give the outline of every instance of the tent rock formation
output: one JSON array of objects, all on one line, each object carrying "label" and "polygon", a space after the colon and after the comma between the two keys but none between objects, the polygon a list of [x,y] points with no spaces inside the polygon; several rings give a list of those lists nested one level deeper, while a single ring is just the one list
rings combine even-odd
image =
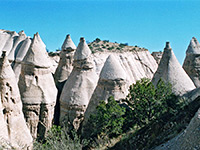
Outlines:
[{"label": "tent rock formation", "polygon": [[172,84],[172,91],[177,95],[182,95],[191,90],[195,89],[195,87],[193,83],[189,77],[183,69],[176,58],[170,46],[169,42],[167,42],[166,45],[165,49],[164,47],[164,52],[161,60],[157,70],[153,77],[152,82],[156,85],[158,81],[162,78],[165,82],[168,82]]},{"label": "tent rock formation", "polygon": [[86,125],[90,115],[94,113],[96,113],[95,112],[100,100],[103,100],[107,102],[107,99],[111,96],[113,96],[115,100],[119,100],[125,98],[128,92],[127,90],[128,88],[127,81],[127,77],[125,72],[118,60],[114,55],[110,55],[107,59],[104,65],[100,74],[100,77],[96,88],[93,94],[86,111],[85,114],[84,118],[83,127]]},{"label": "tent rock formation", "polygon": [[60,124],[65,124],[65,121],[68,121],[72,123],[75,129],[78,129],[81,121],[83,120],[83,116],[88,104],[97,83],[98,77],[95,71],[95,69],[93,61],[91,57],[91,51],[86,43],[84,38],[81,38],[78,46],[74,56],[73,68],[72,72],[69,77],[64,86],[60,97],[60,106],[61,110],[60,115]]},{"label": "tent rock formation", "polygon": [[16,82],[15,75],[10,65],[6,56],[6,52],[2,52],[2,56],[0,59],[0,94],[1,92],[0,102],[0,146],[4,146],[5,149],[31,149],[32,145],[32,138],[29,130],[26,125],[26,124],[22,110],[22,103],[20,97],[19,89]]},{"label": "tent rock formation", "polygon": [[74,54],[76,47],[71,39],[70,35],[68,34],[62,46],[62,51],[60,53],[60,58],[59,63],[55,72],[54,77],[54,78],[58,92],[56,105],[54,117],[54,123],[58,125],[59,124],[60,108],[60,102],[59,104],[60,95],[62,91],[64,85],[71,72],[73,68],[72,63],[73,65],[73,60]]},{"label": "tent rock formation", "polygon": [[27,124],[29,128],[34,139],[39,135],[39,138],[43,138],[48,130],[52,125],[53,116],[54,112],[54,108],[56,101],[57,90],[50,69],[50,61],[47,54],[45,46],[37,32],[34,36],[33,40],[27,53],[23,60],[22,65],[22,70],[19,79],[18,83],[23,104],[23,110]]},{"label": "tent rock formation", "polygon": [[200,45],[196,38],[194,36],[191,41],[190,42],[190,43],[186,52],[186,57],[184,61],[183,67],[186,72],[190,77],[194,83],[196,87],[200,87]]}]

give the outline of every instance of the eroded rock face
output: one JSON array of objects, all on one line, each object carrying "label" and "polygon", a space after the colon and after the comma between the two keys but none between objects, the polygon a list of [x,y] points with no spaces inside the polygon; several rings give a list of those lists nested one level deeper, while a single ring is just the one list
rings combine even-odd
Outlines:
[{"label": "eroded rock face", "polygon": [[157,85],[157,83],[161,78],[166,82],[168,82],[172,84],[172,91],[177,95],[182,95],[191,90],[195,89],[195,87],[192,81],[183,69],[176,58],[169,44],[169,42],[167,42],[164,51],[163,55],[157,70],[153,77],[152,82],[155,84],[153,85]]},{"label": "eroded rock face", "polygon": [[16,39],[19,35],[14,31],[1,30],[0,35],[0,44],[1,42],[0,47],[0,53],[1,55],[2,51],[6,51],[7,56],[13,48],[14,44]]},{"label": "eroded rock face", "polygon": [[64,86],[60,97],[60,105],[61,109],[60,118],[60,124],[64,124],[64,121],[70,121],[73,125],[75,129],[78,129],[79,127],[80,122],[83,120],[83,116],[93,92],[95,88],[97,83],[98,77],[95,71],[93,60],[91,57],[91,52],[89,48],[86,43],[84,38],[81,38],[78,46],[74,56],[73,68],[72,72],[69,77]]},{"label": "eroded rock face", "polygon": [[152,79],[153,76],[157,69],[158,65],[153,57],[149,52],[150,51],[140,51],[136,52],[124,52],[118,53],[110,52],[104,52],[94,53],[93,58],[94,56],[94,61],[96,66],[96,70],[97,74],[100,74],[102,67],[103,67],[107,57],[111,54],[114,54],[117,58],[122,67],[125,71],[127,75],[127,79],[130,85],[134,83],[136,83],[136,81],[141,79],[142,78],[146,77],[147,78]]},{"label": "eroded rock face", "polygon": [[59,63],[54,75],[54,78],[58,92],[56,105],[55,114],[55,124],[59,125],[60,108],[60,102],[59,104],[60,95],[62,91],[64,85],[71,72],[73,68],[72,63],[73,65],[73,60],[74,54],[76,47],[71,39],[70,35],[68,34],[62,46],[62,51],[60,53],[60,58]]},{"label": "eroded rock face", "polygon": [[29,130],[26,125],[26,124],[22,110],[22,103],[20,97],[19,90],[16,82],[15,75],[10,65],[6,56],[5,52],[3,52],[2,56],[0,59],[0,90],[1,94],[0,99],[0,144],[1,146],[5,146],[5,148],[12,149],[31,149],[32,145],[32,138]]},{"label": "eroded rock face", "polygon": [[200,87],[200,45],[196,38],[194,36],[191,41],[190,42],[190,43],[186,52],[186,57],[183,64],[183,67],[186,72],[190,77],[194,83],[196,87]]},{"label": "eroded rock face", "polygon": [[27,37],[23,42],[20,48],[19,49],[19,50],[16,56],[13,68],[16,78],[16,79],[18,83],[20,72],[21,74],[21,64],[23,60],[23,59],[25,56],[30,46],[32,41],[31,41],[30,37]]},{"label": "eroded rock face", "polygon": [[162,57],[163,52],[152,52],[152,54],[151,54],[154,58],[156,60],[157,64],[159,64]]},{"label": "eroded rock face", "polygon": [[96,113],[95,112],[100,100],[103,100],[107,102],[107,99],[111,96],[112,96],[116,99],[114,100],[119,100],[125,98],[128,92],[127,76],[119,61],[114,55],[110,55],[107,59],[104,65],[100,74],[100,77],[96,88],[93,94],[86,111],[85,114],[84,119],[83,126],[86,126],[88,120],[90,115],[94,113]]},{"label": "eroded rock face", "polygon": [[48,57],[45,46],[40,37],[38,33],[33,36],[34,37],[29,49],[23,60],[22,64],[22,68],[18,83],[23,104],[23,110],[27,124],[32,134],[33,138],[37,138],[37,134],[41,138],[43,138],[48,130],[52,125],[53,116],[54,112],[54,108],[56,101],[57,90],[51,73],[50,68],[51,63]]},{"label": "eroded rock face", "polygon": [[13,62],[15,59],[15,57],[23,43],[27,36],[26,35],[24,32],[25,31],[22,31],[18,33],[19,35],[18,37],[17,35],[15,42],[14,41],[13,46],[9,54],[8,53],[8,58],[10,62]]}]

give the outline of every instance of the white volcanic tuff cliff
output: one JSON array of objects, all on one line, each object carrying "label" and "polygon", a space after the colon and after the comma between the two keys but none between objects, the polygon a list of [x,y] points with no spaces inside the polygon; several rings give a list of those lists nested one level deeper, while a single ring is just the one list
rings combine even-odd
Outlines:
[{"label": "white volcanic tuff cliff", "polygon": [[23,60],[22,65],[22,69],[18,83],[23,104],[23,110],[27,124],[32,134],[33,138],[37,138],[37,134],[40,138],[44,137],[48,130],[52,125],[53,116],[54,112],[54,108],[56,101],[57,90],[50,69],[51,63],[45,48],[45,46],[37,32],[34,37],[30,47],[26,55]]},{"label": "white volcanic tuff cliff", "polygon": [[151,79],[156,70],[158,65],[157,64],[155,60],[148,51],[137,51],[135,52],[98,52],[93,54],[94,60],[96,66],[96,70],[97,74],[99,74],[104,64],[107,57],[111,54],[115,55],[116,59],[120,62],[121,65],[125,71],[127,75],[127,79],[129,82],[129,84],[135,83],[138,80],[145,77]]},{"label": "white volcanic tuff cliff", "polygon": [[157,70],[153,77],[152,82],[156,85],[158,81],[162,78],[165,82],[168,82],[172,84],[172,91],[177,95],[182,95],[191,90],[195,89],[195,87],[192,81],[183,69],[181,65],[180,65],[169,44],[167,41],[166,46],[164,49],[164,52],[161,60]]},{"label": "white volcanic tuff cliff", "polygon": [[[29,130],[26,125],[26,124],[22,110],[22,103],[20,97],[19,91],[15,77],[15,75],[9,63],[5,53],[3,53],[1,58],[0,59],[0,94],[1,92],[0,103],[0,145],[6,146],[7,147],[12,146],[13,148],[20,149],[26,149],[31,147],[32,143],[32,138]],[[7,146],[5,142],[9,143]]]},{"label": "white volcanic tuff cliff", "polygon": [[89,48],[86,43],[84,38],[81,38],[78,46],[74,56],[73,68],[72,72],[69,77],[64,86],[60,97],[60,108],[61,106],[60,120],[61,124],[65,123],[62,121],[69,121],[74,125],[75,129],[78,129],[80,123],[83,119],[83,115],[86,109],[93,92],[96,86],[98,78],[94,68],[95,68],[93,61],[91,57],[91,52]]},{"label": "white volcanic tuff cliff", "polygon": [[183,67],[186,72],[190,77],[194,83],[196,87],[200,87],[200,45],[196,38],[194,37],[193,36],[192,40],[191,40],[186,52],[186,57],[183,64]]}]

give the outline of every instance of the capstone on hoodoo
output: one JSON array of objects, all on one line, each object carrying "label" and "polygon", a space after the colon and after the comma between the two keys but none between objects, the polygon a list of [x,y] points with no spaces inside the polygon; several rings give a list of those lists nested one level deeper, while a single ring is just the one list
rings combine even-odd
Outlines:
[{"label": "capstone on hoodoo", "polygon": [[194,37],[193,36],[192,40],[191,40],[186,52],[186,57],[183,64],[183,67],[186,72],[190,77],[194,83],[196,87],[200,87],[200,45],[196,38]]},{"label": "capstone on hoodoo", "polygon": [[98,77],[95,71],[93,60],[91,56],[91,51],[86,43],[84,38],[81,38],[78,46],[74,56],[73,69],[64,86],[60,97],[60,106],[61,110],[60,115],[60,125],[65,124],[65,120],[67,123],[68,121],[72,123],[75,129],[78,129],[81,121],[83,120],[83,116],[93,92],[96,86],[98,79]]},{"label": "capstone on hoodoo", "polygon": [[54,112],[54,108],[56,101],[57,90],[54,81],[53,77],[50,70],[51,63],[47,54],[45,45],[42,41],[38,33],[36,33],[31,44],[29,49],[23,60],[22,64],[22,68],[18,83],[23,104],[23,110],[26,121],[29,128],[34,139],[37,138],[37,134],[41,138],[43,138],[48,130],[52,125],[53,116]]},{"label": "capstone on hoodoo", "polygon": [[160,63],[156,72],[153,77],[152,82],[156,85],[160,79],[161,79],[172,84],[172,91],[177,95],[182,95],[191,90],[195,89],[195,87],[192,81],[186,73],[178,61],[176,57],[173,52],[172,47],[171,49],[170,45],[168,41],[166,44],[166,47],[164,48],[164,52],[161,59]]},{"label": "capstone on hoodoo", "polygon": [[20,96],[19,89],[16,82],[15,75],[8,61],[6,54],[6,52],[2,52],[2,56],[0,59],[0,94],[1,92],[0,101],[0,148],[4,146],[4,149],[31,149],[32,145],[32,138],[29,130],[24,119],[24,116],[22,110],[22,104]]}]

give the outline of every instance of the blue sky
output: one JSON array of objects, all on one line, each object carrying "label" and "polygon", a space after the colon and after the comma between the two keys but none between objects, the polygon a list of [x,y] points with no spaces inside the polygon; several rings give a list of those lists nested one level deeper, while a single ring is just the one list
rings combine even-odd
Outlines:
[{"label": "blue sky", "polygon": [[185,57],[185,52],[190,40],[194,36],[200,41],[200,1],[168,0],[122,0],[124,1],[116,0],[67,0],[6,0],[0,0],[0,28],[4,29],[17,31],[24,30],[26,34],[32,37],[34,33],[38,32],[49,50],[53,51],[61,46],[67,34],[71,34],[72,39],[77,46],[79,38],[83,36],[88,41],[92,41],[98,37],[103,40],[109,40],[113,42],[125,43],[129,43],[129,45],[136,45],[147,48],[150,52],[155,51],[162,51],[166,41],[170,41],[173,50],[180,63],[182,63]]}]

